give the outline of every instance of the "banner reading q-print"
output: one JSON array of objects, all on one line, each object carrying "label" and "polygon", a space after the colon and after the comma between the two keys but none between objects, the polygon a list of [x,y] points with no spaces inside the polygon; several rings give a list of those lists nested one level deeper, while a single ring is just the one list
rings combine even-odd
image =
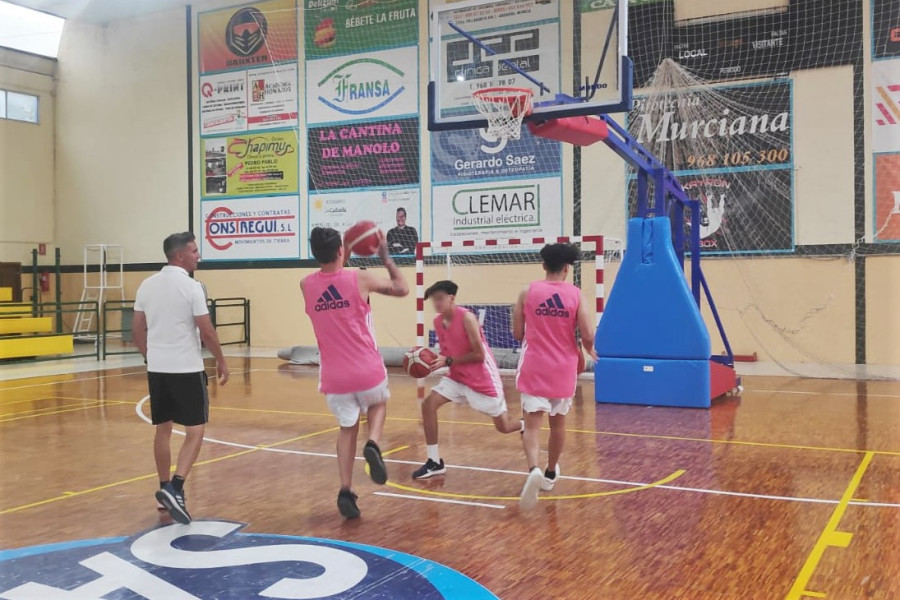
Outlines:
[{"label": "banner reading q-print", "polygon": [[203,229],[201,253],[203,260],[244,260],[299,259],[299,196],[279,196],[275,197],[228,199],[202,202],[202,225]]}]

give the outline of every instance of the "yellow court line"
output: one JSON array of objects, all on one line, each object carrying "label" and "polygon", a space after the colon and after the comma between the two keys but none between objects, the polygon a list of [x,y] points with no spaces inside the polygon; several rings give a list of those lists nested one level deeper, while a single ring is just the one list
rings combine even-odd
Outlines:
[{"label": "yellow court line", "polygon": [[849,544],[852,534],[848,532],[840,532],[837,528],[849,504],[874,456],[874,452],[866,452],[833,512],[825,528],[818,539],[787,595],[785,600],[801,600],[804,595],[810,595],[805,589],[828,546],[845,547]]},{"label": "yellow court line", "polygon": [[65,413],[73,412],[102,407],[103,406],[110,406],[125,403],[113,402],[107,402],[100,404],[94,404],[77,408],[72,408],[64,410],[56,410],[56,411],[10,418],[4,418],[0,417],[0,423],[5,423],[20,420],[48,416]]},{"label": "yellow court line", "polygon": [[[682,476],[687,471],[683,470],[678,470],[663,479],[644,485],[608,491],[583,494],[559,495],[543,495],[538,498],[543,501],[556,500],[563,500],[586,499],[632,493],[664,485]],[[408,486],[396,483],[389,480],[385,484],[390,487],[408,492],[446,498],[474,500],[513,501],[519,500],[519,496],[494,496],[471,494],[461,494]]]},{"label": "yellow court line", "polygon": [[408,445],[403,445],[384,452],[382,453],[382,457],[391,455],[407,449],[411,447]]},{"label": "yellow court line", "polygon": [[[12,513],[66,499],[84,495],[131,483],[147,479],[157,478],[157,472],[152,474],[142,475],[79,491],[66,491],[58,496],[27,504],[0,510],[0,515]],[[196,462],[193,466],[195,467],[207,465],[252,453],[262,451],[266,448],[274,447],[338,430],[340,426],[334,426],[329,428],[267,445],[259,445],[255,448],[249,449],[218,457]]]},{"label": "yellow court line", "polygon": [[[0,409],[0,419],[4,419],[8,417],[13,417],[21,415],[26,415],[29,413],[39,413],[43,411],[61,410],[62,409],[77,407],[87,408],[89,403],[92,407],[98,404],[96,401],[86,401],[78,404],[70,404],[59,406],[49,406],[41,408],[36,408],[28,410],[8,413],[4,413]],[[40,415],[31,415],[35,417]]]},{"label": "yellow court line", "polygon": [[825,593],[820,592],[806,591],[802,595],[805,596],[817,598],[824,598],[826,597]]}]

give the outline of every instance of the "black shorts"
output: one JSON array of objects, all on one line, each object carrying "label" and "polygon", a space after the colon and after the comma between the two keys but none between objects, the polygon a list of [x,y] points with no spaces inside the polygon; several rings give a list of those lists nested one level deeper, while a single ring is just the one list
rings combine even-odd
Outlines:
[{"label": "black shorts", "polygon": [[151,418],[154,425],[171,421],[184,426],[193,426],[205,424],[208,420],[209,406],[207,387],[208,377],[203,371],[190,373],[166,373],[148,372],[148,379],[151,409]]}]

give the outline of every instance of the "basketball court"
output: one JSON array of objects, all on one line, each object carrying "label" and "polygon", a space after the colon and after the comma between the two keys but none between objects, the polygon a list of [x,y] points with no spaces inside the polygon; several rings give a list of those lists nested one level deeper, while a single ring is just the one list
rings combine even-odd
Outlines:
[{"label": "basketball court", "polygon": [[[887,0],[796,1],[792,0],[264,0],[166,0],[154,8],[103,1],[12,0],[60,18],[55,50],[14,49],[15,34],[0,28],[0,150],[0,257],[0,600],[236,599],[571,600],[900,599],[900,267],[900,189],[900,9]],[[556,485],[524,509],[527,434],[500,434],[486,414],[449,402],[437,413],[445,474],[414,480],[427,455],[422,403],[445,369],[414,379],[410,348],[439,348],[439,323],[424,290],[439,280],[458,283],[457,304],[474,314],[500,372],[509,415],[523,415],[518,370],[526,349],[514,333],[516,297],[544,275],[540,249],[555,242],[575,245],[579,259],[570,272],[597,338],[582,360]],[[196,271],[232,377],[225,386],[215,381],[216,361],[205,351],[210,411],[200,454],[184,486],[192,522],[180,524],[153,497],[159,488],[146,364],[133,331],[137,286],[163,266],[162,239],[179,230],[193,231],[202,261]],[[359,439],[353,481],[361,518],[338,511],[337,422],[319,388],[323,342],[313,332],[314,313],[351,305],[332,284],[307,314],[298,281],[319,271],[310,236],[315,227],[341,233],[349,267],[383,276],[395,267],[410,292],[370,294],[371,328],[391,391],[380,449],[389,475],[384,486],[372,482]],[[570,316],[558,294],[540,305],[548,313]],[[545,467],[549,428],[543,420],[539,470]],[[376,258],[379,230],[385,234],[385,258]],[[174,454],[186,429],[174,426]]]}]

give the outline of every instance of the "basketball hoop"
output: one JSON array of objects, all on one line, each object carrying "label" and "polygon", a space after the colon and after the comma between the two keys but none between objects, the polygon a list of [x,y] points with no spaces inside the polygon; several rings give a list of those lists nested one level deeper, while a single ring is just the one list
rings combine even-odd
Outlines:
[{"label": "basketball hoop", "polygon": [[477,91],[472,94],[474,106],[488,121],[487,134],[504,138],[519,139],[521,135],[521,128],[524,117],[532,113],[532,107],[533,91],[523,88],[496,87]]}]

